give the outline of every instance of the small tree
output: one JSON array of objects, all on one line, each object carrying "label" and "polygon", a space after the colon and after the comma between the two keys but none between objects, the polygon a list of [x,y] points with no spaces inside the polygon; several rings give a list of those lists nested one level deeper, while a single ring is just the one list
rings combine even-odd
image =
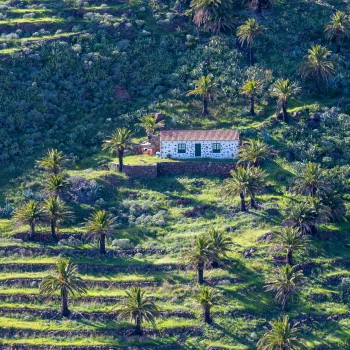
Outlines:
[{"label": "small tree", "polygon": [[250,196],[251,207],[253,208],[257,208],[255,196],[262,191],[266,183],[267,174],[264,170],[259,167],[254,167],[248,166],[246,170],[249,174],[248,183],[248,192]]},{"label": "small tree", "polygon": [[90,216],[85,226],[87,230],[91,231],[94,234],[99,237],[100,254],[102,255],[106,254],[106,249],[105,244],[106,236],[115,226],[114,221],[115,223],[116,218],[113,218],[107,211],[103,210],[95,210]]},{"label": "small tree", "polygon": [[190,249],[186,251],[184,255],[184,259],[188,268],[192,269],[192,268],[196,269],[197,273],[197,281],[200,285],[204,283],[204,270],[206,266],[212,261],[216,259],[215,253],[212,249],[207,236],[203,235],[198,235],[194,240]]},{"label": "small tree", "polygon": [[348,15],[341,11],[337,11],[332,17],[330,22],[326,25],[325,32],[326,37],[330,42],[335,38],[337,47],[336,49],[336,53],[340,53],[341,45],[342,42],[350,37],[350,20]]},{"label": "small tree", "polygon": [[270,321],[271,328],[264,335],[259,341],[257,345],[257,350],[306,350],[307,348],[304,344],[299,338],[298,334],[300,330],[296,325],[291,325],[289,321],[289,317],[288,315],[271,322]]},{"label": "small tree", "polygon": [[306,247],[309,242],[308,238],[304,235],[301,235],[300,229],[288,227],[283,229],[276,234],[275,242],[279,245],[273,250],[282,251],[286,251],[286,264],[293,265],[293,252],[298,251],[305,251]]},{"label": "small tree", "polygon": [[195,298],[199,305],[202,307],[203,311],[203,316],[204,322],[208,323],[208,324],[212,323],[211,312],[211,307],[216,303],[217,303],[220,296],[220,293],[215,289],[208,286],[202,285],[198,288],[197,294],[196,292],[195,297]]},{"label": "small tree", "polygon": [[318,195],[326,192],[330,190],[330,186],[329,181],[327,178],[326,172],[321,168],[319,164],[313,163],[308,163],[297,173],[295,179],[293,188],[296,193],[301,194],[311,195],[312,198]]},{"label": "small tree", "polygon": [[212,81],[210,76],[201,76],[199,79],[194,81],[195,87],[196,85],[195,89],[189,91],[185,96],[198,95],[202,97],[203,106],[202,111],[202,115],[207,115],[209,114],[208,109],[208,103],[209,99],[213,96],[213,93],[217,90],[216,86],[218,85]]},{"label": "small tree", "polygon": [[249,96],[250,102],[250,115],[253,116],[255,115],[255,109],[254,111],[256,97],[262,90],[262,84],[258,81],[254,79],[252,79],[245,82],[241,89],[241,93],[245,95]]},{"label": "small tree", "polygon": [[41,160],[37,161],[38,166],[44,169],[50,173],[57,175],[62,169],[67,162],[68,161],[61,151],[59,151],[56,149],[52,149],[47,151],[47,153]]},{"label": "small tree", "polygon": [[160,121],[158,122],[157,123],[156,118],[154,115],[150,114],[151,115],[147,115],[140,118],[140,121],[139,126],[140,126],[145,129],[146,132],[148,137],[148,141],[151,142],[153,135],[156,129],[159,128],[164,127],[164,121]]},{"label": "small tree", "polygon": [[261,164],[270,154],[271,153],[270,148],[268,145],[259,140],[255,140],[251,139],[246,142],[240,147],[237,155],[239,159],[239,162],[247,162],[248,164],[252,164],[255,167]]},{"label": "small tree", "polygon": [[30,201],[26,203],[21,207],[15,210],[13,218],[20,226],[28,224],[30,226],[30,230],[29,239],[33,239],[35,235],[35,231],[36,225],[38,222],[42,221],[44,217],[44,213],[42,208],[40,205],[40,203],[33,200],[30,200]]},{"label": "small tree", "polygon": [[329,191],[331,192],[326,192],[321,195],[322,201],[322,202],[325,206],[329,208],[329,215],[328,219],[332,222],[338,222],[342,221],[346,217],[347,209],[344,201],[341,195],[335,191]]},{"label": "small tree", "polygon": [[116,153],[118,154],[119,164],[119,172],[122,172],[123,164],[123,160],[124,152],[127,146],[131,144],[132,135],[131,131],[125,128],[117,128],[107,139],[103,141],[102,148],[104,149],[108,149],[112,154]]},{"label": "small tree", "polygon": [[40,293],[45,294],[52,294],[58,291],[60,292],[62,305],[62,316],[68,317],[71,313],[68,307],[68,299],[69,295],[81,295],[86,294],[87,288],[84,282],[77,274],[77,268],[75,265],[71,264],[69,260],[62,258],[58,260],[55,271],[55,274],[46,276],[42,281],[40,285]]},{"label": "small tree", "polygon": [[45,201],[43,205],[43,209],[45,213],[49,220],[51,230],[52,238],[57,241],[58,239],[56,234],[57,224],[61,222],[68,221],[72,220],[74,216],[72,212],[70,211],[68,207],[61,199],[54,197],[50,197]]},{"label": "small tree", "polygon": [[49,174],[45,179],[44,185],[46,189],[50,194],[56,198],[57,198],[63,193],[66,188],[68,184],[65,178],[64,174],[60,173],[58,174]]},{"label": "small tree", "polygon": [[332,54],[327,48],[320,45],[314,45],[308,51],[308,55],[304,57],[306,60],[301,64],[300,69],[301,78],[305,79],[310,78],[315,80],[317,88],[320,89],[320,82],[323,81],[327,84],[330,78],[332,78],[335,74],[335,62],[327,58]]},{"label": "small tree", "polygon": [[126,297],[121,305],[117,305],[116,309],[119,313],[119,317],[122,318],[128,319],[135,322],[135,335],[143,335],[142,324],[144,321],[149,322],[155,327],[155,318],[159,315],[159,311],[155,303],[145,296],[145,292],[139,287],[134,287],[126,291]]},{"label": "small tree", "polygon": [[296,83],[291,81],[288,79],[278,79],[273,86],[272,91],[272,95],[278,98],[277,105],[276,114],[278,115],[282,109],[283,118],[284,122],[286,122],[288,117],[287,108],[288,98],[299,93],[301,89]]},{"label": "small tree", "polygon": [[214,229],[210,229],[208,237],[209,248],[213,253],[215,258],[212,262],[211,265],[214,267],[218,267],[220,262],[221,262],[221,256],[228,258],[227,253],[231,251],[232,251],[232,241],[230,237],[226,235],[222,232]]},{"label": "small tree", "polygon": [[281,304],[282,310],[287,311],[288,309],[288,303],[291,298],[296,294],[304,287],[307,280],[304,276],[302,270],[296,270],[296,266],[292,267],[289,265],[285,265],[278,269],[276,269],[272,276],[266,280],[265,291],[272,291],[276,292],[275,299],[277,303]]},{"label": "small tree", "polygon": [[263,34],[266,29],[266,28],[260,25],[259,24],[254,18],[249,18],[244,24],[239,27],[236,34],[240,43],[243,46],[246,42],[249,49],[250,65],[254,65],[254,40],[259,36],[263,35]]}]

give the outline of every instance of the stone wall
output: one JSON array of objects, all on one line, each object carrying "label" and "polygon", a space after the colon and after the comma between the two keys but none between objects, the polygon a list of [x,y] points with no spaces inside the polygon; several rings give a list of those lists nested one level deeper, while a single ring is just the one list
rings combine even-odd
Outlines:
[{"label": "stone wall", "polygon": [[[157,178],[157,163],[153,163],[155,164],[147,165],[133,165],[123,164],[123,173],[129,176],[129,177],[140,178],[154,179]],[[119,164],[117,163],[111,163],[112,166],[118,171],[119,171]]]},{"label": "stone wall", "polygon": [[231,173],[229,172],[236,167],[236,163],[232,162],[212,162],[208,161],[202,162],[201,161],[195,162],[188,161],[184,162],[167,162],[157,163],[157,170],[158,176],[175,175],[187,174],[202,175],[216,175],[227,176]]}]

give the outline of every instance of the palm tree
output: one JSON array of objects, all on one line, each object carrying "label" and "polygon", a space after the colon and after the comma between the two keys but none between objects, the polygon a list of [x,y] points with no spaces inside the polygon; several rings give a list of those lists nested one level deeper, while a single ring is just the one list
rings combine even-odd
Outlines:
[{"label": "palm tree", "polygon": [[106,254],[106,249],[105,244],[106,236],[115,226],[114,221],[115,223],[116,218],[114,218],[105,210],[95,210],[90,216],[85,226],[87,230],[92,232],[99,237],[100,254]]},{"label": "palm tree", "polygon": [[116,308],[119,313],[119,317],[128,319],[135,322],[135,335],[143,335],[142,326],[143,321],[149,322],[155,327],[155,319],[159,314],[158,309],[154,302],[145,296],[145,292],[139,287],[134,287],[126,291],[126,297],[122,304],[118,305]]},{"label": "palm tree", "polygon": [[151,142],[154,132],[157,128],[160,128],[165,126],[164,121],[160,121],[158,122],[157,123],[156,118],[154,115],[150,114],[151,115],[147,115],[140,118],[140,121],[139,126],[140,126],[145,129],[146,132],[148,137],[149,142]]},{"label": "palm tree", "polygon": [[327,48],[320,45],[314,45],[308,51],[308,55],[304,57],[307,59],[301,64],[300,68],[300,72],[303,79],[310,78],[315,79],[317,88],[320,89],[320,81],[322,80],[327,83],[330,78],[335,75],[335,62],[327,58],[332,54]]},{"label": "palm tree", "polygon": [[215,289],[208,286],[202,285],[201,285],[195,295],[195,298],[199,305],[202,307],[203,311],[203,316],[204,322],[208,323],[208,324],[212,323],[211,312],[211,307],[217,302],[220,295],[220,293]]},{"label": "palm tree", "polygon": [[254,167],[248,166],[245,170],[249,173],[248,182],[248,192],[250,196],[251,208],[257,208],[256,204],[255,195],[263,190],[266,183],[267,174],[264,170],[259,167]]},{"label": "palm tree", "polygon": [[259,36],[263,35],[264,32],[266,28],[258,24],[258,22],[253,18],[249,18],[244,24],[239,27],[236,34],[238,38],[241,45],[243,46],[245,42],[246,42],[249,49],[250,65],[254,65],[254,40]]},{"label": "palm tree", "polygon": [[14,219],[18,224],[22,226],[23,225],[28,224],[30,227],[29,239],[33,239],[35,235],[35,230],[36,224],[42,220],[44,216],[43,210],[38,202],[34,201],[35,200],[30,200],[21,207],[15,210],[14,215]]},{"label": "palm tree", "polygon": [[70,314],[70,311],[68,307],[68,296],[71,295],[73,296],[86,294],[87,287],[81,277],[77,276],[77,267],[74,265],[67,259],[60,258],[57,263],[54,275],[49,275],[44,277],[40,285],[40,293],[45,294],[52,294],[58,291],[60,292],[62,305],[62,315],[67,318]]},{"label": "palm tree", "polygon": [[297,193],[310,195],[314,197],[319,194],[330,190],[329,180],[328,180],[325,172],[319,164],[313,163],[307,163],[296,175],[293,189]]},{"label": "palm tree", "polygon": [[298,251],[306,251],[306,246],[309,242],[306,236],[301,234],[300,230],[298,228],[286,227],[280,232],[276,234],[275,242],[279,245],[277,248],[278,251],[286,251],[286,264],[293,266],[293,252]]},{"label": "palm tree", "polygon": [[123,157],[125,148],[131,143],[132,135],[131,131],[125,128],[118,128],[111,134],[113,135],[109,136],[105,141],[104,139],[102,147],[104,149],[108,149],[112,154],[116,152],[117,152],[119,161],[119,172],[122,172],[123,164]]},{"label": "palm tree", "polygon": [[250,115],[254,116],[255,114],[254,105],[256,96],[261,92],[262,88],[262,84],[258,81],[254,79],[252,79],[245,82],[241,89],[241,93],[250,97]]},{"label": "palm tree", "polygon": [[221,190],[221,195],[227,198],[228,197],[233,198],[240,195],[241,205],[241,211],[246,211],[245,197],[247,196],[249,188],[249,179],[250,175],[248,171],[242,166],[238,166],[236,170],[237,171],[231,170],[230,175],[231,173],[231,178],[224,180]]},{"label": "palm tree", "polygon": [[345,12],[337,11],[332,17],[330,22],[328,24],[325,29],[326,34],[326,38],[330,41],[334,39],[336,40],[337,50],[336,48],[336,53],[340,53],[340,49],[342,41],[350,37],[350,23],[349,16],[344,13]]},{"label": "palm tree", "polygon": [[46,215],[49,219],[50,223],[52,238],[57,241],[57,237],[56,232],[57,224],[64,221],[69,221],[74,217],[72,213],[62,200],[56,197],[50,197],[43,203],[43,209]]},{"label": "palm tree", "polygon": [[212,261],[216,259],[217,257],[212,249],[207,236],[201,235],[195,237],[192,247],[184,253],[184,259],[188,268],[192,269],[192,268],[196,269],[197,273],[197,281],[200,285],[204,283],[204,270],[206,265],[208,265]]},{"label": "palm tree", "polygon": [[287,315],[280,318],[276,321],[276,320],[270,322],[271,327],[258,342],[257,346],[257,350],[298,350],[307,349],[303,342],[298,339],[298,332],[301,330],[295,325],[291,325],[289,321],[289,316]]},{"label": "palm tree", "polygon": [[186,96],[196,95],[200,95],[202,97],[203,105],[202,111],[202,115],[207,115],[209,114],[208,109],[208,102],[211,97],[216,90],[216,85],[217,84],[212,81],[210,76],[201,76],[199,79],[194,81],[194,83],[196,87],[192,90],[187,93]]},{"label": "palm tree", "polygon": [[329,208],[329,220],[332,222],[339,222],[343,220],[345,218],[347,210],[343,199],[341,195],[335,191],[331,191],[323,194],[322,195],[322,203]]},{"label": "palm tree", "polygon": [[276,269],[272,276],[266,280],[265,291],[273,291],[277,292],[275,296],[276,302],[280,303],[284,311],[288,311],[288,303],[291,298],[296,294],[304,287],[307,280],[302,271],[300,270],[296,270],[296,266],[292,267],[289,265],[285,265],[280,268]]},{"label": "palm tree", "polygon": [[52,149],[47,151],[47,153],[41,160],[37,161],[37,164],[42,168],[51,173],[56,175],[61,171],[63,167],[67,162],[68,161],[61,151],[59,151],[56,149]]},{"label": "palm tree", "polygon": [[59,174],[49,174],[45,179],[45,187],[48,192],[55,197],[58,198],[59,195],[63,193],[68,184],[65,178],[65,175],[61,173],[57,173]]},{"label": "palm tree", "polygon": [[272,95],[278,98],[277,105],[276,114],[278,115],[281,110],[282,110],[283,115],[283,119],[286,123],[288,117],[287,110],[287,106],[288,98],[295,95],[301,91],[301,89],[296,83],[291,81],[288,79],[278,79],[274,84],[272,90]]},{"label": "palm tree", "polygon": [[190,5],[192,10],[194,13],[193,20],[195,24],[199,27],[203,27],[205,30],[216,34],[223,30],[229,30],[233,28],[232,12],[233,8],[233,4],[232,0],[192,0]]},{"label": "palm tree", "polygon": [[214,254],[215,258],[211,263],[212,267],[218,267],[221,259],[220,256],[225,256],[223,257],[228,258],[227,253],[231,251],[232,251],[232,242],[230,237],[226,235],[222,232],[214,229],[210,229],[208,237],[209,243],[209,248]]},{"label": "palm tree", "polygon": [[237,155],[240,159],[239,158],[239,162],[247,162],[251,164],[256,167],[257,166],[263,162],[270,154],[270,149],[268,145],[259,140],[255,140],[251,139],[244,143],[240,148]]}]

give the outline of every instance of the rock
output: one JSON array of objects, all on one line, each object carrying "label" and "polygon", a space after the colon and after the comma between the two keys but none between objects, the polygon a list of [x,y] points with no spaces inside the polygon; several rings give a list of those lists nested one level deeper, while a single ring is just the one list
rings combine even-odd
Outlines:
[{"label": "rock", "polygon": [[280,181],[285,181],[285,179],[286,179],[284,175],[282,175],[278,174],[276,177],[277,180]]},{"label": "rock", "polygon": [[318,113],[314,113],[310,115],[310,119],[317,123],[319,123],[321,120],[321,115]]},{"label": "rock", "polygon": [[265,116],[265,112],[266,111],[262,110],[258,112],[258,116],[260,117],[264,117]]},{"label": "rock", "polygon": [[270,208],[266,209],[266,211],[269,216],[278,216],[280,213],[278,209],[274,208]]},{"label": "rock", "polygon": [[262,241],[269,242],[272,240],[273,240],[273,233],[269,232],[265,234],[257,239],[258,241]]},{"label": "rock", "polygon": [[281,112],[277,114],[277,118],[278,120],[282,120],[282,122],[284,118],[283,117],[283,113]]},{"label": "rock", "polygon": [[325,231],[323,232],[319,232],[317,236],[318,236],[319,239],[323,241],[328,240],[334,237],[335,237],[335,232],[331,231]]},{"label": "rock", "polygon": [[270,123],[273,125],[277,124],[277,118],[275,117],[271,117],[270,119]]},{"label": "rock", "polygon": [[157,123],[164,120],[164,114],[160,112],[156,112],[158,113],[154,113],[154,118],[155,116],[156,120]]}]

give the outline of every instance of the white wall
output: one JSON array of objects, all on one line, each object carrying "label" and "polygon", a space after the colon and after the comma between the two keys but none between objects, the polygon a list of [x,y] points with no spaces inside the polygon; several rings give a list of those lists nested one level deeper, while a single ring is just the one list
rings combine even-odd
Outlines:
[{"label": "white wall", "polygon": [[[171,158],[176,158],[180,159],[189,158],[193,159],[196,158],[207,158],[226,159],[230,159],[234,158],[238,150],[239,146],[239,140],[235,140],[233,141],[187,141],[183,142],[179,141],[161,141],[160,146],[161,157],[166,158],[170,154]],[[212,153],[212,143],[221,143],[221,153]],[[201,146],[201,157],[195,157],[195,144],[200,142]],[[178,153],[178,143],[186,143],[186,153]]]}]

